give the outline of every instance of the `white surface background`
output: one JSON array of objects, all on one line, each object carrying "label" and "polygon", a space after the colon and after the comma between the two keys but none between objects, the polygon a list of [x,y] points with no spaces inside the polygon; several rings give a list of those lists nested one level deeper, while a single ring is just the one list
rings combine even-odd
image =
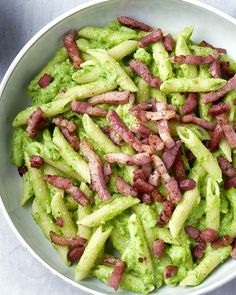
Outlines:
[{"label": "white surface background", "polygon": [[[81,295],[86,293],[65,283],[61,280],[53,275],[38,262],[24,249],[11,231],[0,211],[0,295],[50,295],[61,295],[74,294]],[[50,21],[65,11],[88,1],[86,0],[0,0],[0,81],[8,67],[15,56],[26,42],[40,29]],[[236,0],[204,0],[204,2],[214,6],[235,17],[236,17]],[[235,280],[213,292],[209,295],[231,295],[236,294],[236,278]]]}]

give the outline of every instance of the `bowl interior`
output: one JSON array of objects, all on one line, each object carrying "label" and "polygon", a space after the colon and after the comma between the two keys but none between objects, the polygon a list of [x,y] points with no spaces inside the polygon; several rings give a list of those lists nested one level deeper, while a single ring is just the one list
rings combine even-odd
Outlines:
[{"label": "bowl interior", "polygon": [[[74,10],[72,14],[57,23],[38,38],[23,55],[10,74],[6,83],[3,88],[0,104],[0,132],[1,136],[0,145],[1,162],[0,169],[0,192],[4,206],[14,226],[25,241],[39,257],[55,270],[63,275],[65,279],[78,286],[78,284],[73,282],[73,268],[65,267],[56,253],[45,238],[31,216],[31,206],[22,209],[19,205],[20,179],[16,170],[10,163],[10,144],[12,133],[11,123],[15,115],[30,103],[26,90],[29,82],[39,71],[62,44],[62,37],[64,33],[74,28],[78,29],[86,25],[94,25],[103,26],[120,15],[127,15],[143,21],[155,27],[160,27],[165,31],[175,33],[189,25],[193,25],[195,29],[192,39],[199,41],[205,39],[217,46],[227,48],[228,52],[232,57],[236,58],[233,41],[236,34],[236,26],[228,20],[204,8],[191,3],[175,0],[112,0],[100,3],[78,11]],[[192,288],[163,288],[157,294],[202,294],[210,289],[218,286],[236,275],[235,264],[232,260],[229,260],[212,274],[202,285]],[[90,289],[92,293],[100,292],[104,294],[115,294],[112,290],[96,280],[90,278],[79,284]],[[119,289],[118,294],[128,294]]]}]

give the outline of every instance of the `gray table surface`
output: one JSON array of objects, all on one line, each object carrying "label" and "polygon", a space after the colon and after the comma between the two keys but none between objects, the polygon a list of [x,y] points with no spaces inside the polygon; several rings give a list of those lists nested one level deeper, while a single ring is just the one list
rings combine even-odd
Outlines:
[{"label": "gray table surface", "polygon": [[[44,295],[55,294],[59,295],[74,294],[81,295],[86,293],[67,284],[52,274],[38,262],[23,248],[10,229],[6,221],[0,211],[0,294],[19,295]],[[22,47],[36,32],[50,21],[62,13],[80,4],[88,2],[85,0],[68,0],[64,1],[60,0],[0,0],[0,81],[14,57]],[[236,0],[205,0],[204,2],[216,7],[222,10],[232,16],[236,17]],[[236,294],[236,278],[235,280],[213,292],[209,295],[231,295]]]}]

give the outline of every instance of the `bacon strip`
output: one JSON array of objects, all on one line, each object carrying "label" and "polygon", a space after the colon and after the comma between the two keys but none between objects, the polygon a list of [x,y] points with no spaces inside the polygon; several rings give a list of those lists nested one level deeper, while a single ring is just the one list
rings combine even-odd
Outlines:
[{"label": "bacon strip", "polygon": [[210,48],[215,49],[220,53],[226,53],[226,49],[222,48],[219,48],[215,47],[207,42],[208,41],[203,40],[199,45],[203,47],[206,47]]},{"label": "bacon strip", "polygon": [[111,164],[116,163],[120,163],[129,166],[139,165],[138,166],[147,164],[151,163],[151,159],[149,154],[147,153],[139,153],[135,155],[131,155],[123,153],[111,153],[104,155],[104,159]]},{"label": "bacon strip", "polygon": [[183,191],[191,190],[191,189],[195,188],[196,184],[196,182],[192,179],[181,179],[180,181],[179,179],[178,185],[179,183],[179,188]]},{"label": "bacon strip", "polygon": [[38,169],[39,169],[44,163],[43,159],[39,156],[38,155],[34,155],[32,156],[31,156],[29,160],[31,165],[31,167]]},{"label": "bacon strip", "polygon": [[109,163],[105,163],[103,166],[103,171],[105,182],[106,183],[108,183],[109,180],[111,175],[112,175],[112,171],[111,166]]},{"label": "bacon strip", "polygon": [[174,119],[176,116],[176,112],[173,110],[159,110],[155,112],[147,112],[143,111],[143,113],[148,121],[150,120],[152,121],[167,120]]},{"label": "bacon strip", "polygon": [[207,246],[206,242],[200,239],[197,246],[192,250],[192,253],[193,257],[194,257],[198,259],[202,258],[205,252]]},{"label": "bacon strip", "polygon": [[179,149],[179,150],[176,157],[174,162],[173,165],[173,169],[175,177],[178,181],[184,179],[186,177],[184,163],[181,156],[181,149]]},{"label": "bacon strip", "polygon": [[171,278],[171,277],[175,276],[178,270],[177,266],[171,265],[169,265],[165,267],[163,274],[165,279]]},{"label": "bacon strip", "polygon": [[232,244],[233,240],[233,238],[227,235],[226,235],[222,237],[218,240],[212,242],[211,244],[214,249],[216,249],[227,246],[231,244]]},{"label": "bacon strip", "polygon": [[110,109],[107,115],[107,118],[111,124],[116,133],[118,133],[125,142],[129,144],[137,151],[142,151],[141,146],[142,146],[141,142],[137,140],[134,136],[134,135],[126,126],[115,111]]},{"label": "bacon strip", "polygon": [[154,186],[147,182],[145,182],[145,181],[141,179],[138,179],[134,181],[133,188],[140,193],[146,193],[148,194],[153,192],[155,188],[154,187]]},{"label": "bacon strip", "polygon": [[152,247],[153,251],[153,253],[156,257],[160,258],[164,255],[165,249],[165,242],[162,240],[155,240],[153,243]]},{"label": "bacon strip", "polygon": [[51,231],[50,234],[50,238],[53,243],[57,245],[64,246],[77,247],[84,246],[86,244],[87,240],[87,239],[78,236],[70,237],[64,237],[66,236],[56,234],[55,232]]},{"label": "bacon strip", "polygon": [[72,111],[75,112],[79,114],[87,114],[91,116],[106,117],[107,112],[102,108],[98,107],[95,107],[91,104],[87,102],[77,101],[72,101],[71,106]]},{"label": "bacon strip", "polygon": [[81,247],[81,246],[79,247],[75,247],[69,251],[68,256],[68,260],[72,263],[76,262],[83,254],[85,249],[85,247]]},{"label": "bacon strip", "polygon": [[201,118],[196,117],[194,114],[188,114],[190,115],[186,115],[182,117],[182,122],[185,123],[190,123],[195,124],[207,130],[209,130],[213,131],[215,128],[215,124],[212,123],[208,121]]},{"label": "bacon strip", "polygon": [[79,148],[79,140],[77,134],[77,127],[74,121],[66,119],[62,117],[57,117],[52,120],[52,124],[53,123],[61,128],[60,129],[66,139],[75,151],[77,151]]},{"label": "bacon strip", "polygon": [[43,112],[41,108],[39,106],[30,116],[27,121],[28,125],[27,130],[27,134],[28,132],[29,137],[33,138],[37,135],[38,131],[44,128],[45,128],[46,124],[46,120],[43,116]]},{"label": "bacon strip", "polygon": [[233,188],[231,187],[236,188],[236,176],[233,177],[225,181],[224,185],[226,189]]},{"label": "bacon strip", "polygon": [[185,115],[189,114],[196,108],[198,101],[198,97],[199,97],[198,93],[189,93],[186,101],[182,108],[183,114]]},{"label": "bacon strip", "polygon": [[174,40],[171,34],[167,34],[164,38],[163,40],[163,44],[166,50],[166,51],[170,52],[174,50],[175,44]]},{"label": "bacon strip", "polygon": [[181,146],[181,142],[179,141],[177,141],[173,147],[169,149],[166,149],[163,154],[161,158],[167,169],[170,169],[172,166],[175,160],[179,150]]},{"label": "bacon strip", "polygon": [[27,166],[23,165],[19,167],[18,166],[18,170],[17,168],[19,175],[22,177],[26,172],[27,174],[28,169]]},{"label": "bacon strip", "polygon": [[151,133],[151,131],[145,126],[141,124],[135,124],[134,126],[133,124],[131,131],[134,133],[138,134],[142,137],[144,138],[148,138]]},{"label": "bacon strip", "polygon": [[121,195],[127,196],[131,196],[136,197],[137,195],[137,191],[130,186],[130,185],[126,183],[122,177],[117,177],[115,183],[117,190]]},{"label": "bacon strip", "polygon": [[164,203],[166,201],[165,197],[161,194],[159,190],[156,189],[156,190],[152,192],[152,196],[153,200],[157,202]]},{"label": "bacon strip", "polygon": [[152,27],[136,20],[132,18],[125,16],[121,16],[117,18],[117,19],[120,24],[130,28],[137,29],[144,31],[150,32],[154,29]]},{"label": "bacon strip", "polygon": [[80,69],[80,66],[83,61],[80,56],[80,52],[78,47],[76,43],[76,38],[77,34],[76,31],[72,31],[70,32],[64,36],[63,41],[68,53],[69,57],[72,62],[75,69]]},{"label": "bacon strip", "polygon": [[89,143],[84,139],[80,144],[80,149],[81,151],[88,160],[89,164],[90,171],[92,183],[92,186],[99,196],[100,197],[102,201],[104,201],[110,198],[111,196],[106,186],[105,179],[103,173],[103,168],[102,163],[99,157],[93,150]]},{"label": "bacon strip", "polygon": [[203,241],[211,243],[212,242],[216,240],[218,235],[218,232],[213,229],[209,228],[204,229],[201,233],[200,236],[200,237]]},{"label": "bacon strip", "polygon": [[121,145],[123,141],[121,137],[113,130],[114,129],[109,126],[105,126],[101,128],[104,133],[108,136],[115,145],[120,146],[121,146]]},{"label": "bacon strip", "polygon": [[192,226],[186,226],[185,228],[185,232],[193,239],[197,241],[201,233],[200,230],[199,230],[196,228]]},{"label": "bacon strip", "polygon": [[225,113],[223,113],[221,114],[216,116],[217,123],[221,126],[228,124],[228,119]]},{"label": "bacon strip", "polygon": [[163,209],[160,214],[159,216],[158,223],[157,222],[158,227],[162,227],[166,224],[167,224],[171,217],[174,210],[174,206],[171,201],[167,200],[163,202]]},{"label": "bacon strip", "polygon": [[148,194],[143,194],[139,196],[140,199],[142,203],[144,203],[148,205],[151,205],[153,202],[152,196]]},{"label": "bacon strip", "polygon": [[216,91],[205,94],[202,95],[203,101],[206,104],[210,102],[212,102],[216,101],[221,97],[223,96],[231,90],[232,90],[236,88],[236,76],[233,77],[227,81],[225,85]]},{"label": "bacon strip", "polygon": [[220,167],[222,171],[225,176],[230,177],[236,176],[236,170],[229,161],[224,158],[225,157],[219,156],[217,159]]},{"label": "bacon strip", "polygon": [[219,53],[216,51],[211,54],[213,55],[205,56],[187,55],[183,55],[173,56],[170,58],[171,62],[180,64],[184,64],[197,65],[209,64],[213,62],[219,58]]},{"label": "bacon strip", "polygon": [[216,115],[220,115],[220,114],[228,112],[230,108],[230,105],[227,103],[221,102],[215,105],[212,105],[209,109],[208,113],[211,115],[216,116]]},{"label": "bacon strip", "polygon": [[210,66],[210,72],[212,77],[216,78],[220,78],[221,76],[221,69],[220,65],[218,61],[215,61],[211,63]]},{"label": "bacon strip", "polygon": [[39,79],[38,84],[41,88],[45,88],[51,83],[53,79],[52,76],[46,73]]},{"label": "bacon strip", "polygon": [[163,34],[161,29],[158,29],[154,31],[150,34],[144,36],[144,38],[143,36],[139,42],[139,46],[141,47],[145,47],[151,44],[162,40],[163,38]]},{"label": "bacon strip", "polygon": [[55,222],[57,226],[62,227],[63,227],[64,223],[64,221],[62,217],[57,217]]},{"label": "bacon strip", "polygon": [[154,172],[150,174],[148,181],[150,184],[156,187],[160,185],[161,181],[161,177],[160,176],[156,170],[154,170]]},{"label": "bacon strip", "polygon": [[90,203],[90,200],[78,187],[74,186],[72,181],[68,178],[60,176],[54,175],[44,175],[43,179],[47,182],[56,187],[60,189],[64,190],[68,193],[71,194],[72,198],[79,204],[82,206],[84,206]]},{"label": "bacon strip", "polygon": [[226,124],[222,126],[223,132],[225,137],[231,148],[236,148],[236,134],[232,126],[228,124]]},{"label": "bacon strip", "polygon": [[215,151],[219,143],[221,137],[223,133],[223,130],[221,126],[219,125],[221,124],[217,124],[211,135],[211,137],[209,145],[211,152]]},{"label": "bacon strip", "polygon": [[134,176],[133,180],[135,181],[137,179],[141,179],[146,181],[147,179],[146,175],[143,170],[144,169],[138,168],[140,169],[136,169],[133,174],[134,174]]},{"label": "bacon strip", "polygon": [[175,143],[170,134],[170,132],[167,120],[161,120],[157,122],[158,131],[161,139],[164,143],[165,147],[169,149],[173,147],[175,144]]},{"label": "bacon strip", "polygon": [[118,105],[122,105],[128,103],[129,99],[130,93],[129,91],[112,91],[110,92],[109,92],[95,96],[89,99],[88,102],[89,103],[93,106],[99,104],[107,104]]},{"label": "bacon strip", "polygon": [[138,60],[132,60],[130,63],[131,70],[139,76],[145,81],[146,81],[148,85],[154,88],[160,88],[160,86],[162,83],[161,79],[152,75],[148,67],[140,61]]},{"label": "bacon strip", "polygon": [[108,282],[108,285],[116,290],[118,289],[121,278],[125,268],[125,262],[117,258],[109,257],[105,257],[107,258],[103,258],[103,263],[110,265],[114,265],[115,266],[110,278]]}]

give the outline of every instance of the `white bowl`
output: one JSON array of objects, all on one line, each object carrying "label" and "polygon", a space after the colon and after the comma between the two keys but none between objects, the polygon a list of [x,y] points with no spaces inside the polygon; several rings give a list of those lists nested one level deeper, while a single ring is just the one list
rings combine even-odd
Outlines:
[{"label": "white bowl", "polygon": [[[217,46],[227,48],[229,55],[236,58],[235,44],[236,28],[236,20],[218,10],[197,1],[177,0],[105,0],[103,1],[93,1],[75,8],[57,18],[46,26],[28,42],[13,61],[0,86],[0,132],[1,136],[0,145],[1,164],[0,169],[0,193],[1,197],[0,206],[10,226],[23,245],[29,250],[32,255],[53,273],[74,286],[94,294],[114,294],[114,291],[95,279],[90,278],[79,283],[74,281],[73,268],[65,267],[34,221],[31,215],[31,206],[22,209],[19,204],[20,178],[15,168],[10,163],[10,146],[12,131],[11,123],[15,115],[21,110],[31,103],[26,93],[26,89],[29,82],[39,71],[62,44],[62,36],[69,30],[89,25],[103,26],[120,15],[127,15],[143,21],[155,27],[160,27],[165,31],[174,33],[189,25],[194,25],[195,30],[192,38],[199,41],[205,39]],[[168,295],[175,294],[202,294],[210,291],[222,285],[236,277],[236,264],[234,260],[229,260],[221,266],[201,285],[193,288],[172,288],[164,287],[155,293]],[[119,290],[117,294],[127,294],[126,291]]]}]

